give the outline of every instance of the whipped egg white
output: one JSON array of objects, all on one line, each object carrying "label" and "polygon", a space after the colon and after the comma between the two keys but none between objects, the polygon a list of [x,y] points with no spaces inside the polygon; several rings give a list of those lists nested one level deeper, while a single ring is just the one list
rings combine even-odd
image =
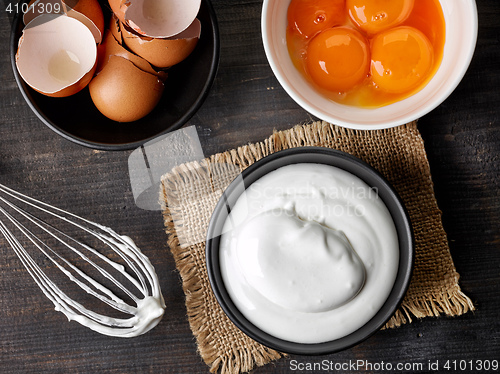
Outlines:
[{"label": "whipped egg white", "polygon": [[297,343],[318,343],[338,339],[359,329],[373,317],[385,302],[393,286],[398,271],[399,249],[397,232],[390,213],[376,191],[359,178],[339,168],[321,164],[295,164],[282,167],[269,173],[253,183],[239,198],[225,221],[220,246],[220,262],[223,281],[233,302],[243,315],[258,328],[278,338]]}]

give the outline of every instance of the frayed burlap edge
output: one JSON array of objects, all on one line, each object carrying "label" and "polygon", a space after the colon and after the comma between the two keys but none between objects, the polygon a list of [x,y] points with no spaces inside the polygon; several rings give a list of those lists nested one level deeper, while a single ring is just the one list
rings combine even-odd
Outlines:
[{"label": "frayed burlap edge", "polygon": [[469,311],[476,310],[471,300],[463,293],[458,285],[457,285],[450,290],[447,290],[446,294],[433,294],[420,297],[406,297],[400,307],[386,324],[383,328],[394,328],[413,321],[412,315],[417,318],[431,317],[432,316],[437,317],[444,314],[452,317],[461,315]]},{"label": "frayed burlap edge", "polygon": [[[178,270],[182,279],[182,285],[186,298],[185,302],[189,324],[193,334],[196,338],[198,351],[205,363],[209,366],[212,373],[231,374],[250,371],[256,366],[262,366],[272,361],[280,358],[284,355],[260,344],[243,335],[225,315],[218,305],[212,312],[219,315],[220,323],[224,325],[238,336],[234,344],[225,344],[223,351],[212,342],[218,342],[226,337],[218,336],[207,322],[207,298],[214,298],[209,286],[207,272],[205,264],[200,264],[199,258],[197,266],[193,263],[193,252],[204,252],[205,243],[201,243],[191,246],[181,245],[176,232],[179,222],[174,223],[176,212],[170,210],[166,202],[165,182],[161,184],[161,201],[165,225],[168,236],[168,245],[173,255]],[[177,177],[179,181],[183,181],[183,177],[178,174],[171,181]],[[248,343],[238,345],[242,339]]]},{"label": "frayed burlap edge", "polygon": [[[252,340],[242,345],[228,340],[223,352],[212,344],[214,340],[221,339],[207,324],[207,297],[213,298],[206,273],[204,258],[193,259],[193,253],[204,252],[204,242],[191,246],[179,242],[178,230],[190,229],[182,225],[183,216],[180,198],[176,198],[175,190],[197,178],[210,182],[210,165],[235,165],[241,170],[263,157],[280,150],[303,146],[323,146],[343,150],[364,160],[376,168],[393,184],[408,209],[415,233],[416,249],[415,267],[410,287],[400,307],[384,328],[392,328],[410,322],[415,318],[444,315],[457,316],[474,309],[473,303],[461,290],[458,284],[459,277],[452,260],[446,235],[442,226],[441,214],[434,196],[432,180],[423,142],[415,122],[396,128],[371,131],[362,131],[342,128],[325,122],[315,122],[307,125],[299,125],[289,130],[277,132],[262,142],[243,146],[223,153],[213,155],[199,163],[191,163],[182,165],[163,177],[160,197],[169,245],[182,278],[190,326],[197,340],[200,355],[211,368],[211,372],[234,373],[250,371],[255,365],[260,366],[281,357],[280,353],[260,345]],[[221,310],[217,310],[224,322],[240,333],[230,322]]]}]

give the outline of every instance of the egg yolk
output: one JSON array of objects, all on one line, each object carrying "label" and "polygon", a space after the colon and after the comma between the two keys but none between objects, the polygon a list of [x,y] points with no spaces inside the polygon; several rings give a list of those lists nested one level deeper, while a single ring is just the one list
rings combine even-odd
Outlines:
[{"label": "egg yolk", "polygon": [[319,86],[325,89],[340,92],[344,92],[352,88],[364,80],[367,76],[369,69],[369,49],[368,44],[364,37],[357,31],[348,27],[336,27],[323,31],[311,40],[308,46],[307,51],[306,67],[309,74],[313,81]]},{"label": "egg yolk", "polygon": [[318,33],[328,28],[341,24],[345,18],[344,10],[345,0],[292,0],[289,6],[287,16],[289,24],[302,35],[307,38],[311,38]]},{"label": "egg yolk", "polygon": [[401,26],[384,32],[375,36],[372,42],[371,57],[371,73],[374,83],[383,90],[393,93],[402,93],[411,90],[420,84],[427,76],[433,64],[433,47],[425,35],[417,29],[411,27]]},{"label": "egg yolk", "polygon": [[350,17],[357,26],[367,33],[372,35],[387,29],[398,25],[407,19],[413,8],[414,4],[414,0],[347,0],[346,4]]}]

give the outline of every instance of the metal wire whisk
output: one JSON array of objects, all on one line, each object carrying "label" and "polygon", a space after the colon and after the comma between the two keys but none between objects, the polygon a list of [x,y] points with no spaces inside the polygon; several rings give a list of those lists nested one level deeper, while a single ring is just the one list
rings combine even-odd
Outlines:
[{"label": "metal wire whisk", "polygon": [[[145,333],[157,325],[163,316],[165,305],[155,270],[149,260],[137,247],[129,237],[120,235],[111,229],[22,194],[0,184],[0,232],[43,292],[53,303],[56,310],[62,312],[70,321],[74,320],[87,327],[102,334],[119,337],[132,337]],[[88,294],[120,313],[120,317],[106,315],[88,309],[61,290],[41,268],[27,250],[27,245],[32,250],[38,250],[68,279]],[[77,260],[86,264],[112,287],[106,286],[89,275],[60,254],[62,249],[74,255]],[[77,240],[57,228],[58,224],[81,232],[85,238],[98,243],[113,255],[113,260],[95,245],[86,244],[87,240]],[[132,302],[125,302],[117,293],[125,295]],[[41,219],[41,215],[48,218]]]}]

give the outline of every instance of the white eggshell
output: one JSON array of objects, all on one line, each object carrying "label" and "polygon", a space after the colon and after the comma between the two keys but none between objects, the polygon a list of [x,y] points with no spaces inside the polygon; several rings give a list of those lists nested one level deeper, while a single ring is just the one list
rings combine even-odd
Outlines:
[{"label": "white eggshell", "polygon": [[[16,63],[19,73],[26,83],[39,92],[52,96],[65,96],[75,93],[84,87],[90,80],[96,65],[97,51],[95,40],[90,30],[81,22],[73,18],[64,15],[44,14],[35,18],[26,26],[20,39],[16,56]],[[89,81],[82,82],[84,78]]]}]

